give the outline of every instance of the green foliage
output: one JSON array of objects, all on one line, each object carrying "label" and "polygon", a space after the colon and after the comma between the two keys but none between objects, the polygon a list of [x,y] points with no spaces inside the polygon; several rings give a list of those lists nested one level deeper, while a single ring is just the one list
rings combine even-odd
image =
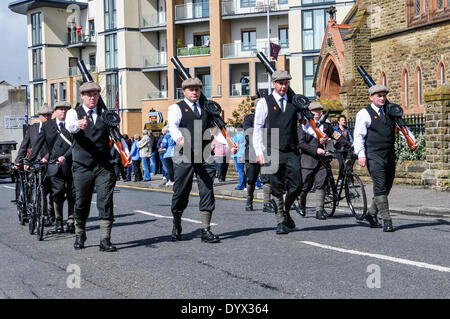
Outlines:
[{"label": "green foliage", "polygon": [[237,107],[232,113],[232,118],[228,118],[227,120],[227,124],[231,126],[235,126],[238,123],[243,123],[244,116],[251,113],[251,108],[252,108],[251,104],[251,100],[249,96],[247,96]]},{"label": "green foliage", "polygon": [[426,160],[425,134],[416,134],[415,137],[419,144],[417,149],[412,153],[407,144],[401,137],[397,137],[400,141],[396,142],[395,146],[395,150],[396,156],[399,162],[409,160]]}]

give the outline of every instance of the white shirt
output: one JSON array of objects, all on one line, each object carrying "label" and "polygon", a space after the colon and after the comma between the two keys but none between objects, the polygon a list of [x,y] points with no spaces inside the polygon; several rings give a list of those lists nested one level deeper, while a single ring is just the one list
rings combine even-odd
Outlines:
[{"label": "white shirt", "polygon": [[[263,136],[265,121],[268,115],[268,107],[265,98],[261,98],[258,103],[256,107],[254,121],[253,145],[255,150],[256,156],[260,156],[263,155]],[[273,95],[283,113],[287,104],[287,96],[286,94],[282,97],[275,91],[271,94]],[[280,99],[283,98],[284,100],[283,105],[280,105]]]},{"label": "white shirt", "polygon": [[[317,138],[318,138],[316,133],[314,129],[310,124],[311,123],[307,122],[306,123],[304,126],[302,123],[302,127],[305,132]],[[319,126],[316,128],[323,133],[324,128],[323,124]],[[317,120],[316,124],[318,122]]]},{"label": "white shirt", "polygon": [[[184,137],[179,129],[179,125],[181,121],[182,115],[180,108],[179,108],[178,104],[172,104],[168,109],[168,129],[170,133],[173,140],[176,141],[179,139],[177,138]],[[198,101],[194,103],[190,101],[186,98],[183,99],[186,103],[191,109],[194,113],[194,107],[197,107],[198,110],[200,115],[202,114],[202,111]]]},{"label": "white shirt", "polygon": [[[370,128],[371,122],[371,117],[369,113],[366,108],[364,108],[358,112],[356,116],[354,132],[354,148],[355,152],[358,156],[358,158],[366,158],[365,145],[365,137],[367,134],[367,130],[369,126]],[[371,106],[374,111],[379,115],[382,110],[378,107],[372,103]],[[407,129],[410,136],[415,139],[413,134]],[[400,135],[405,141],[405,137],[400,130]]]},{"label": "white shirt", "polygon": [[[79,120],[78,115],[74,108],[72,108],[67,112],[65,124],[66,128],[69,132],[73,134],[77,133],[80,129],[78,123]],[[93,110],[92,117],[93,117],[94,125],[95,125],[97,118],[97,108],[96,106]],[[90,109],[86,106],[83,103],[83,108],[86,113],[87,115]]]}]

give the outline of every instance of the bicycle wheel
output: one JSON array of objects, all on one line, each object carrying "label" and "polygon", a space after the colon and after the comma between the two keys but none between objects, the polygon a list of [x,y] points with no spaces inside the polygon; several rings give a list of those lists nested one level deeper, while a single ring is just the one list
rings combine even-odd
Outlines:
[{"label": "bicycle wheel", "polygon": [[19,224],[23,226],[25,223],[25,222],[23,214],[24,207],[23,209],[24,203],[24,196],[23,191],[19,183],[19,181],[17,181],[16,186],[16,191],[15,189],[16,197],[16,201],[17,213]]},{"label": "bicycle wheel", "polygon": [[38,241],[42,241],[43,240],[44,228],[44,223],[45,225],[44,219],[43,204],[43,200],[42,195],[43,197],[43,193],[40,189],[38,192],[36,207],[36,233]]},{"label": "bicycle wheel", "polygon": [[364,186],[358,175],[350,171],[345,177],[345,194],[348,205],[354,217],[358,220],[362,220],[365,218],[367,211],[367,200],[365,191]]},{"label": "bicycle wheel", "polygon": [[28,223],[29,228],[29,232],[31,235],[35,233],[34,232],[36,227],[36,213],[37,209],[36,207],[37,201],[37,197],[36,190],[33,188],[31,199],[32,199],[31,203],[29,205],[30,209],[29,220],[28,219],[29,225]]},{"label": "bicycle wheel", "polygon": [[333,175],[329,174],[327,176],[327,181],[324,189],[325,193],[324,206],[325,216],[327,217],[331,217],[334,215],[337,203],[337,192]]}]

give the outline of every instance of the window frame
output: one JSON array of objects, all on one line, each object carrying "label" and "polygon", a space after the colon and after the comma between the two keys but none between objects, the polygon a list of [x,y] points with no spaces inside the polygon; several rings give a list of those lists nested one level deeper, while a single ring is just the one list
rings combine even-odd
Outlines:
[{"label": "window frame", "polygon": [[[302,10],[302,18],[301,29],[302,51],[305,52],[316,52],[320,51],[322,43],[323,38],[325,34],[326,27],[328,19],[327,14],[327,9],[322,8],[320,9],[319,9]],[[319,43],[315,43],[316,35],[315,37],[317,30],[316,32],[315,23],[315,17],[314,12],[316,11],[323,11],[324,20],[323,29],[323,33],[321,37],[317,37],[318,40],[320,38]],[[305,46],[305,32],[307,31],[312,31],[313,48],[312,49],[310,48],[306,49]],[[304,19],[306,13],[311,13],[311,28],[305,29],[305,17]]]},{"label": "window frame", "polygon": [[[314,75],[316,71],[317,66],[315,63],[316,58],[317,60],[317,56],[304,56],[302,59],[302,76],[303,90],[303,94],[309,98],[316,98],[317,94],[314,87],[311,88],[314,90],[314,95],[310,96],[308,96],[305,87],[306,89],[306,81],[309,80],[314,81]],[[311,75],[307,75],[306,72],[306,61],[310,59],[311,59],[313,64],[313,71]]]},{"label": "window frame", "polygon": [[31,14],[31,18],[32,40],[32,46],[42,45],[42,12],[36,12],[38,13]]},{"label": "window frame", "polygon": [[[257,40],[256,29],[254,30],[241,30],[241,50],[244,51],[252,51],[256,49],[257,44]],[[251,38],[250,34],[253,33],[254,33],[255,37],[255,42],[254,46],[255,47],[251,46]],[[244,34],[245,34],[248,33],[250,42],[244,42]],[[244,43],[248,43],[250,45],[245,45]]]}]

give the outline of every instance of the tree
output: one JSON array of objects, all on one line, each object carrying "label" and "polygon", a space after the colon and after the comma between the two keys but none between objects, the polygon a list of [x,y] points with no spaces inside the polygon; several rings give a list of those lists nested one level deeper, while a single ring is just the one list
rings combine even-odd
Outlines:
[{"label": "tree", "polygon": [[232,113],[232,118],[228,118],[227,120],[227,124],[233,126],[234,126],[238,123],[243,123],[243,119],[245,115],[250,114],[252,109],[250,96],[247,96],[237,107]]}]

